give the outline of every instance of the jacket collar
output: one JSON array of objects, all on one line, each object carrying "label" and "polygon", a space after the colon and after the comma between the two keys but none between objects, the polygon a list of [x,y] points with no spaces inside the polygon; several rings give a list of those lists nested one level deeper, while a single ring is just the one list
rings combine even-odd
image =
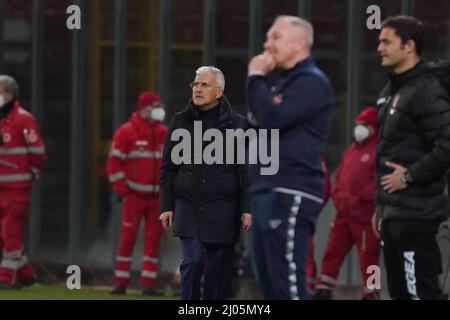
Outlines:
[{"label": "jacket collar", "polygon": [[[218,128],[220,129],[224,128],[228,126],[232,123],[233,119],[233,116],[231,106],[229,101],[225,95],[224,95],[219,99],[219,103],[218,107],[220,108],[219,111]],[[193,104],[192,99],[190,99],[188,103],[187,108],[191,113],[193,117],[194,121],[200,119],[199,112],[199,110],[197,106]]]},{"label": "jacket collar", "polygon": [[146,130],[151,127],[151,123],[148,121],[144,119],[142,119],[138,112],[133,112],[133,113],[130,120],[134,127],[135,126],[139,131],[143,131]]},{"label": "jacket collar", "polygon": [[289,75],[295,74],[312,66],[313,64],[314,66],[314,58],[311,56],[310,56],[305,59],[300,61],[290,69],[284,70],[281,74],[285,77],[291,76]]},{"label": "jacket collar", "polygon": [[407,82],[424,74],[425,68],[425,64],[421,61],[412,68],[402,73],[398,74],[396,74],[392,72],[389,73],[389,77],[394,87],[400,87]]},{"label": "jacket collar", "polygon": [[17,110],[20,106],[20,104],[18,100],[16,99],[14,99],[10,101],[10,102],[3,106],[3,107],[0,111],[0,119],[3,119],[7,117],[8,115],[13,114],[15,110]]}]

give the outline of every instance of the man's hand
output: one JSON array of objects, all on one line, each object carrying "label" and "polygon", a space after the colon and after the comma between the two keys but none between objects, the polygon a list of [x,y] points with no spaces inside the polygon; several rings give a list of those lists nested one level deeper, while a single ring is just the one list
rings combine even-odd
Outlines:
[{"label": "man's hand", "polygon": [[272,55],[266,51],[252,58],[248,66],[248,76],[255,75],[265,75],[275,69],[276,65],[275,61]]},{"label": "man's hand", "polygon": [[243,226],[243,229],[247,232],[251,229],[252,225],[252,215],[249,213],[242,213],[241,217],[241,221]]},{"label": "man's hand", "polygon": [[173,219],[173,211],[168,211],[161,213],[161,214],[159,218],[162,222],[162,224],[165,230],[170,230],[168,229],[172,227]]},{"label": "man's hand", "polygon": [[407,170],[408,169],[398,164],[389,161],[385,163],[387,167],[394,169],[394,170],[391,174],[385,175],[381,178],[381,187],[382,185],[384,191],[388,191],[386,192],[391,193],[401,190],[405,189],[408,185],[400,180]]},{"label": "man's hand", "polygon": [[374,213],[371,220],[373,230],[375,235],[378,239],[380,238],[380,234],[381,226],[382,219],[378,219],[377,215],[378,214]]}]

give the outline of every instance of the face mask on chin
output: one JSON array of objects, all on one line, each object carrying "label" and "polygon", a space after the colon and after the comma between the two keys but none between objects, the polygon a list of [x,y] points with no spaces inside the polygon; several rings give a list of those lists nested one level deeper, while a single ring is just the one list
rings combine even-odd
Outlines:
[{"label": "face mask on chin", "polygon": [[154,121],[158,121],[160,122],[164,121],[165,117],[166,114],[164,109],[160,107],[158,108],[152,108],[150,115],[150,119]]},{"label": "face mask on chin", "polygon": [[359,124],[361,125],[356,125],[354,129],[354,137],[355,141],[360,142],[364,141],[365,140],[369,137],[369,130],[365,125]]}]

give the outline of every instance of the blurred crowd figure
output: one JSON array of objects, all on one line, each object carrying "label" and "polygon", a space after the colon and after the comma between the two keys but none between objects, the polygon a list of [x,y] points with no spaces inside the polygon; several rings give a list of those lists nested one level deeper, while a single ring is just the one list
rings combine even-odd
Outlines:
[{"label": "blurred crowd figure", "polygon": [[144,251],[142,261],[141,283],[143,295],[163,295],[155,288],[158,269],[160,240],[163,232],[163,228],[159,220],[159,174],[161,163],[163,145],[167,135],[167,128],[162,122],[165,116],[164,107],[159,96],[155,93],[150,91],[141,93],[137,101],[136,110],[128,121],[118,128],[114,135],[107,163],[107,172],[110,182],[122,205],[121,224],[121,236],[116,258],[116,265],[114,277],[115,286],[111,292],[113,294],[125,294],[130,280],[130,270],[132,261],[133,251],[141,220],[145,220],[144,245]]},{"label": "blurred crowd figure", "polygon": [[19,85],[13,77],[6,75],[0,75],[0,250],[2,250],[2,257],[0,267],[0,289],[16,289],[34,284],[36,279],[32,266],[28,259],[23,245],[24,231],[29,211],[30,193],[33,182],[40,178],[40,172],[47,158],[45,147],[40,135],[37,122],[33,115],[26,111],[21,105],[19,98]]},{"label": "blurred crowd figure", "polygon": [[321,271],[317,279],[316,286],[317,290],[313,297],[316,300],[331,300],[333,291],[336,285],[340,269],[345,257],[354,245],[357,245],[362,281],[362,295],[364,299],[374,300],[379,298],[380,293],[368,288],[367,281],[370,275],[367,271],[370,266],[377,266],[379,262],[380,243],[372,228],[371,221],[375,205],[374,201],[375,193],[375,161],[378,132],[377,117],[377,110],[373,107],[367,107],[356,117],[353,138],[353,142],[345,152],[335,173],[335,180],[331,194],[336,210],[336,217],[333,223],[323,258]]}]

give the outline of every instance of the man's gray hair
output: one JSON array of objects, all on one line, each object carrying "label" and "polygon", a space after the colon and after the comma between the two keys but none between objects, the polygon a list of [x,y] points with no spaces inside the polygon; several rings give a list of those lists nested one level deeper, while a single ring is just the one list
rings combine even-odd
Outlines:
[{"label": "man's gray hair", "polygon": [[306,35],[310,48],[313,48],[312,47],[314,43],[314,30],[312,24],[308,21],[304,19],[297,16],[281,15],[275,19],[275,22],[281,20],[289,22],[292,26],[302,29],[302,30]]},{"label": "man's gray hair", "polygon": [[211,66],[202,66],[196,70],[196,75],[205,74],[212,74],[216,77],[217,85],[223,92],[225,88],[225,79],[223,74],[221,70],[215,67]]},{"label": "man's gray hair", "polygon": [[12,77],[8,75],[0,75],[0,85],[3,85],[5,92],[6,92],[13,95],[14,97],[18,97],[19,95],[19,87],[15,79]]}]

